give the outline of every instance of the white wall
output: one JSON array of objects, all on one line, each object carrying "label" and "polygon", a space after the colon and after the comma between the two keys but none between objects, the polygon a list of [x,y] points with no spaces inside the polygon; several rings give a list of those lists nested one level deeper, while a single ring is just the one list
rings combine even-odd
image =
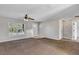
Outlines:
[{"label": "white wall", "polygon": [[62,39],[63,37],[63,19],[60,19],[59,22],[59,39]]},{"label": "white wall", "polygon": [[54,20],[50,21],[42,22],[40,25],[40,37],[46,37],[54,39],[59,39],[59,21],[52,21]]},{"label": "white wall", "polygon": [[28,21],[29,22],[25,22],[25,33],[27,37],[33,37],[38,35],[38,24],[36,22],[32,22]]},{"label": "white wall", "polygon": [[77,34],[79,40],[79,21],[77,21]]},{"label": "white wall", "polygon": [[0,41],[2,41],[8,38],[8,27],[7,20],[2,18],[0,18]]},{"label": "white wall", "polygon": [[[38,32],[38,23],[32,22],[25,22],[22,20],[11,19],[0,17],[0,42],[5,41],[15,40],[18,39],[32,37],[40,35],[38,36],[41,37],[46,37],[54,39],[61,39],[64,35],[64,38],[68,38],[71,39],[72,35],[72,22],[70,21],[66,21],[62,23],[63,22],[59,20],[53,21],[53,20],[42,22],[40,23],[39,28],[39,35]],[[26,34],[23,35],[19,35],[11,37],[9,37],[8,32],[9,34],[8,28],[8,24],[9,22],[16,23],[24,23],[25,25],[25,29],[24,33]],[[64,29],[64,33],[63,30],[61,29]],[[63,28],[61,27],[63,26]],[[62,36],[62,34],[63,34],[63,35]],[[63,24],[63,25],[62,25],[62,24]]]},{"label": "white wall", "polygon": [[64,20],[63,25],[63,34],[64,38],[71,39],[72,39],[72,21],[70,20]]},{"label": "white wall", "polygon": [[[38,35],[37,32],[37,23],[31,22],[32,23],[28,22],[30,23],[25,22],[22,20],[11,19],[2,17],[0,17],[0,42],[9,41],[19,39],[25,38],[32,37],[36,35]],[[24,27],[25,30],[23,35],[20,35],[12,36],[13,37],[9,36],[8,32],[9,34],[9,28],[8,30],[9,26],[8,28],[8,23],[24,23],[25,25],[25,29]],[[26,31],[27,31],[27,32],[26,33]],[[27,36],[27,34],[28,34],[28,35]]]}]

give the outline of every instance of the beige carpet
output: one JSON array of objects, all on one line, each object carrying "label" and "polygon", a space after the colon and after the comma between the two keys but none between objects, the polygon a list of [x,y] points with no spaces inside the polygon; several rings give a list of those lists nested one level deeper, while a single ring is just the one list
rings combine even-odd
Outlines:
[{"label": "beige carpet", "polygon": [[66,41],[60,40],[56,40],[45,38],[27,38],[29,39],[24,39],[12,41],[1,43],[0,44],[0,54],[3,55],[61,55],[74,54],[79,54],[79,43],[75,42]]}]

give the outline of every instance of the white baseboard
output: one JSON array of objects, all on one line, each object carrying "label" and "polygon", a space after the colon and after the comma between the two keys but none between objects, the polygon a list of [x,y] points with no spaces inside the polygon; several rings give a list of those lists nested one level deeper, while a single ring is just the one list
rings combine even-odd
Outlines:
[{"label": "white baseboard", "polygon": [[68,37],[64,37],[64,38],[72,40],[72,38]]}]

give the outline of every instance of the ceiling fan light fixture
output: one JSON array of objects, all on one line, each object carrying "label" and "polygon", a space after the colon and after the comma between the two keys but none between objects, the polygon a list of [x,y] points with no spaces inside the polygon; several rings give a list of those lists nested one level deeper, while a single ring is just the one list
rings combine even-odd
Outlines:
[{"label": "ceiling fan light fixture", "polygon": [[24,18],[24,21],[29,21],[29,20]]},{"label": "ceiling fan light fixture", "polygon": [[24,18],[24,21],[35,20],[31,17],[28,17],[27,13]]}]

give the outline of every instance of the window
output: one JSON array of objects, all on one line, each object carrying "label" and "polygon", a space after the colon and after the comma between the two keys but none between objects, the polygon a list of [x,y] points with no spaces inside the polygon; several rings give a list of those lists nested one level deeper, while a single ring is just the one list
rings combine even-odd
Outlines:
[{"label": "window", "polygon": [[24,34],[24,24],[18,23],[9,23],[9,35],[17,35]]}]

